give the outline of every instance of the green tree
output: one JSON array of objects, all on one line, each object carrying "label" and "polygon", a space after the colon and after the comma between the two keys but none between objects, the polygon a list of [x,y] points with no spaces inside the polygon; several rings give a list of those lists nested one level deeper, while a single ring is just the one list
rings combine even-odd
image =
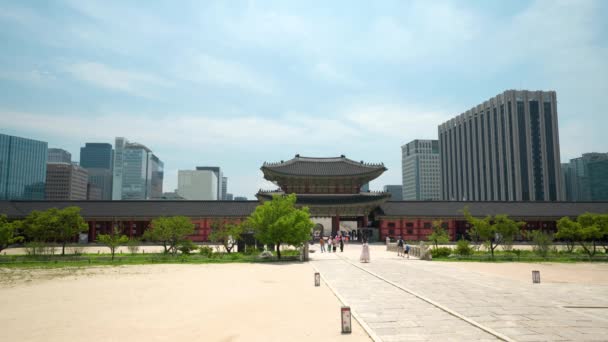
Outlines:
[{"label": "green tree", "polygon": [[32,211],[21,223],[21,228],[28,240],[39,242],[47,242],[52,240],[54,227],[57,221],[56,219],[57,215],[52,214],[59,210],[55,208],[51,208],[46,211]]},{"label": "green tree", "polygon": [[578,239],[578,230],[580,230],[580,226],[578,222],[572,220],[568,217],[563,217],[557,221],[557,231],[554,238],[562,240],[566,243],[567,251],[572,253],[574,246]]},{"label": "green tree", "polygon": [[553,242],[554,234],[542,231],[543,230],[536,230],[531,232],[530,231],[530,235],[534,244],[535,244],[534,249],[536,253],[544,258],[546,258],[549,253],[550,248]]},{"label": "green tree", "polygon": [[272,244],[276,245],[277,257],[281,259],[280,245],[284,243],[290,245],[297,246],[301,245],[310,239],[311,231],[314,225],[310,218],[310,214],[308,208],[297,209],[295,206],[296,198],[295,194],[285,195],[286,196],[275,195],[271,201],[267,201],[257,207],[247,221],[248,226],[254,229],[256,239],[265,244]]},{"label": "green tree", "polygon": [[194,232],[194,225],[188,217],[180,216],[175,216],[171,217],[160,217],[152,220],[150,229],[144,234],[144,238],[156,242],[163,244],[165,254],[166,253],[170,253],[176,255],[178,250],[177,248],[180,242],[182,242],[188,235],[192,235]]},{"label": "green tree", "polygon": [[433,243],[435,247],[435,249],[437,249],[439,243],[443,244],[449,242],[449,237],[448,232],[444,229],[442,220],[434,220],[436,221],[432,221],[432,228],[433,232],[427,237],[429,242]]},{"label": "green tree", "polygon": [[480,239],[487,245],[491,253],[492,258],[494,258],[494,250],[502,243],[512,241],[519,231],[523,223],[509,219],[507,215],[497,215],[494,217],[488,215],[483,219],[474,218],[466,206],[464,212],[465,219],[473,226]]},{"label": "green tree", "polygon": [[105,245],[110,248],[112,262],[114,259],[115,251],[119,246],[124,244],[128,242],[129,238],[125,235],[121,235],[121,231],[115,226],[111,234],[102,234],[98,235],[97,240],[100,243]]},{"label": "green tree", "polygon": [[241,236],[244,230],[243,224],[237,224],[227,223],[217,220],[211,223],[211,232],[208,238],[213,242],[222,244],[228,253],[230,253],[236,245]]},{"label": "green tree", "polygon": [[53,233],[55,240],[61,243],[62,247],[62,255],[65,255],[65,247],[67,243],[80,233],[84,232],[88,230],[88,226],[80,214],[80,208],[75,206],[70,206],[56,212],[58,222],[54,227]]},{"label": "green tree", "polygon": [[20,236],[16,236],[15,233],[16,227],[19,226],[19,222],[9,222],[5,215],[0,215],[0,252],[10,245],[22,241],[23,238]]},{"label": "green tree", "polygon": [[578,228],[578,239],[579,243],[583,249],[591,259],[596,253],[596,246],[604,239],[604,233],[602,230],[601,221],[602,219],[600,215],[589,213],[585,213],[578,216],[577,221],[579,223]]}]

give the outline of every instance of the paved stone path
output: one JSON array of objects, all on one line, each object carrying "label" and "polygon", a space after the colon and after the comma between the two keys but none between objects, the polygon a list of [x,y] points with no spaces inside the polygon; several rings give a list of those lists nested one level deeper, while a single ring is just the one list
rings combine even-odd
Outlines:
[{"label": "paved stone path", "polygon": [[[313,264],[321,273],[325,280],[382,341],[430,340],[434,341],[497,340],[497,337],[487,332],[484,328],[507,340],[520,341],[608,341],[608,309],[598,307],[608,307],[608,286],[572,284],[535,284],[501,278],[455,268],[447,264],[397,258],[394,254],[382,253],[380,247],[372,251],[372,262],[368,264],[359,264],[357,248],[345,253],[316,255],[312,258]],[[405,291],[409,290],[451,311],[463,316],[466,320],[457,317]],[[565,307],[596,307],[592,308],[569,308]]]}]

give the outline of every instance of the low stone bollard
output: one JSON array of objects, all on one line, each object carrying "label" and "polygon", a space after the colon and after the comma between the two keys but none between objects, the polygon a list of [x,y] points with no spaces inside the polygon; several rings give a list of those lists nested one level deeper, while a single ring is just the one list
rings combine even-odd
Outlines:
[{"label": "low stone bollard", "polygon": [[317,272],[314,274],[314,278],[315,286],[316,287],[320,286],[320,274],[321,273]]},{"label": "low stone bollard", "polygon": [[536,284],[541,282],[540,279],[540,271],[536,270],[533,270],[532,272],[532,276],[533,284]]},{"label": "low stone bollard", "polygon": [[349,334],[352,332],[351,321],[351,314],[350,307],[344,305],[341,309],[341,316],[342,330],[342,334]]}]

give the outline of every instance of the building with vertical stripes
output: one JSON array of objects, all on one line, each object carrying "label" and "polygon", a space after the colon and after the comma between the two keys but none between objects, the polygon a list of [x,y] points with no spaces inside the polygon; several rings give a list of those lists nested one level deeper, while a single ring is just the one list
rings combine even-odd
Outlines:
[{"label": "building with vertical stripes", "polygon": [[402,200],[441,200],[440,184],[441,182],[439,144],[437,140],[424,140],[416,139],[402,146]]},{"label": "building with vertical stripes", "polygon": [[508,90],[476,106],[439,126],[440,161],[442,170],[441,189],[443,200],[471,201],[563,201],[559,144],[556,92],[552,91],[527,91]]}]

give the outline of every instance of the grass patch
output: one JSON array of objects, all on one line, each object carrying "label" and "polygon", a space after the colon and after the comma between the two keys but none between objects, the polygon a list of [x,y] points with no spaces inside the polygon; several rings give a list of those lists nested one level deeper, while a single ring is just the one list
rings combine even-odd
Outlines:
[{"label": "grass patch", "polygon": [[588,262],[608,262],[608,254],[603,253],[599,253],[590,259],[587,254],[577,251],[569,253],[564,251],[551,251],[545,256],[540,256],[537,252],[526,250],[513,250],[509,251],[496,251],[493,259],[489,252],[481,251],[477,251],[467,256],[452,254],[448,256],[433,257],[433,261],[453,261],[476,262],[546,262],[565,263]]},{"label": "grass patch", "polygon": [[123,265],[166,264],[208,264],[231,263],[253,263],[276,262],[288,262],[299,261],[299,252],[292,250],[282,251],[282,257],[280,260],[275,256],[261,259],[258,255],[237,253],[213,253],[209,255],[193,254],[179,254],[175,256],[162,253],[136,254],[116,254],[113,261],[110,254],[92,254],[70,255],[63,256],[59,255],[45,255],[41,256],[21,255],[0,256],[0,267],[13,268],[51,268],[80,267],[110,265],[118,266]]}]

